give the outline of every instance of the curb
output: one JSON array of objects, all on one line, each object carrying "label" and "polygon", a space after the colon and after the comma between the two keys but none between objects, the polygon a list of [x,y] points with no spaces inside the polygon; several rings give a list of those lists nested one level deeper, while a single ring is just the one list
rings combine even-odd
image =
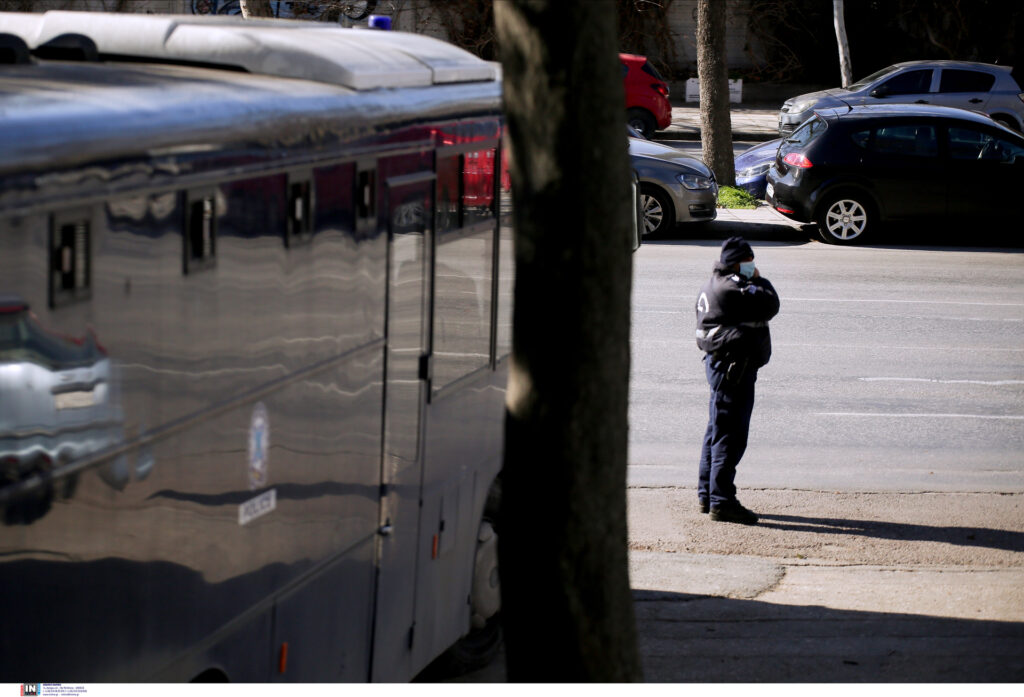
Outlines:
[{"label": "curb", "polygon": [[[651,140],[666,140],[697,141],[701,140],[701,134],[699,129],[692,131],[687,131],[671,128],[663,131],[656,131]],[[761,131],[743,131],[735,130],[731,132],[733,140],[766,142],[778,138],[778,134],[774,132],[768,133]]]}]

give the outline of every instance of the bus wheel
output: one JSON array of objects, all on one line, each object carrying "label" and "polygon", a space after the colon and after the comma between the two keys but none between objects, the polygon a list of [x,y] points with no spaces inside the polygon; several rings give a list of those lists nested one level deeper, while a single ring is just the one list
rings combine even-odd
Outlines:
[{"label": "bus wheel", "polygon": [[486,518],[480,522],[470,600],[471,612],[471,631],[448,650],[445,656],[445,672],[454,675],[460,675],[483,668],[492,662],[500,649],[503,637],[500,619],[500,587],[498,565],[498,536],[490,520]]}]

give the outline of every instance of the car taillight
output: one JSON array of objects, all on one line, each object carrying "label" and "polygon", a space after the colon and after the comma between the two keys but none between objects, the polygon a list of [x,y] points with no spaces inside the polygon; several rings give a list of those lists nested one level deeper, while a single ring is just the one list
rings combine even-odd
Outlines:
[{"label": "car taillight", "polygon": [[798,168],[810,168],[813,166],[810,160],[804,155],[800,153],[793,152],[786,155],[783,160],[785,163]]},{"label": "car taillight", "polygon": [[653,83],[651,86],[654,90],[666,98],[669,97],[669,89],[667,85],[662,83]]}]

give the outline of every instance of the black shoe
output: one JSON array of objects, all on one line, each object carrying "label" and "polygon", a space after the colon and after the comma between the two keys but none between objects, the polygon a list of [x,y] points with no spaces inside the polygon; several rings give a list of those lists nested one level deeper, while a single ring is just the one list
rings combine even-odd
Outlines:
[{"label": "black shoe", "polygon": [[699,501],[699,511],[701,514],[705,514],[709,513],[710,505],[708,501],[701,499]]},{"label": "black shoe", "polygon": [[754,513],[740,504],[738,501],[726,503],[710,507],[710,517],[712,521],[731,522],[747,525],[752,525],[758,523],[758,516]]}]

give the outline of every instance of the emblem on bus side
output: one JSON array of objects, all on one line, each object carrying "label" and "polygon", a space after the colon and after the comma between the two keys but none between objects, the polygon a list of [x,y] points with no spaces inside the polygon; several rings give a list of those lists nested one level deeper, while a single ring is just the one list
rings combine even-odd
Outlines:
[{"label": "emblem on bus side", "polygon": [[270,443],[268,415],[263,402],[258,402],[253,409],[249,433],[248,454],[248,473],[250,489],[257,489],[266,485],[268,480],[268,464]]}]

